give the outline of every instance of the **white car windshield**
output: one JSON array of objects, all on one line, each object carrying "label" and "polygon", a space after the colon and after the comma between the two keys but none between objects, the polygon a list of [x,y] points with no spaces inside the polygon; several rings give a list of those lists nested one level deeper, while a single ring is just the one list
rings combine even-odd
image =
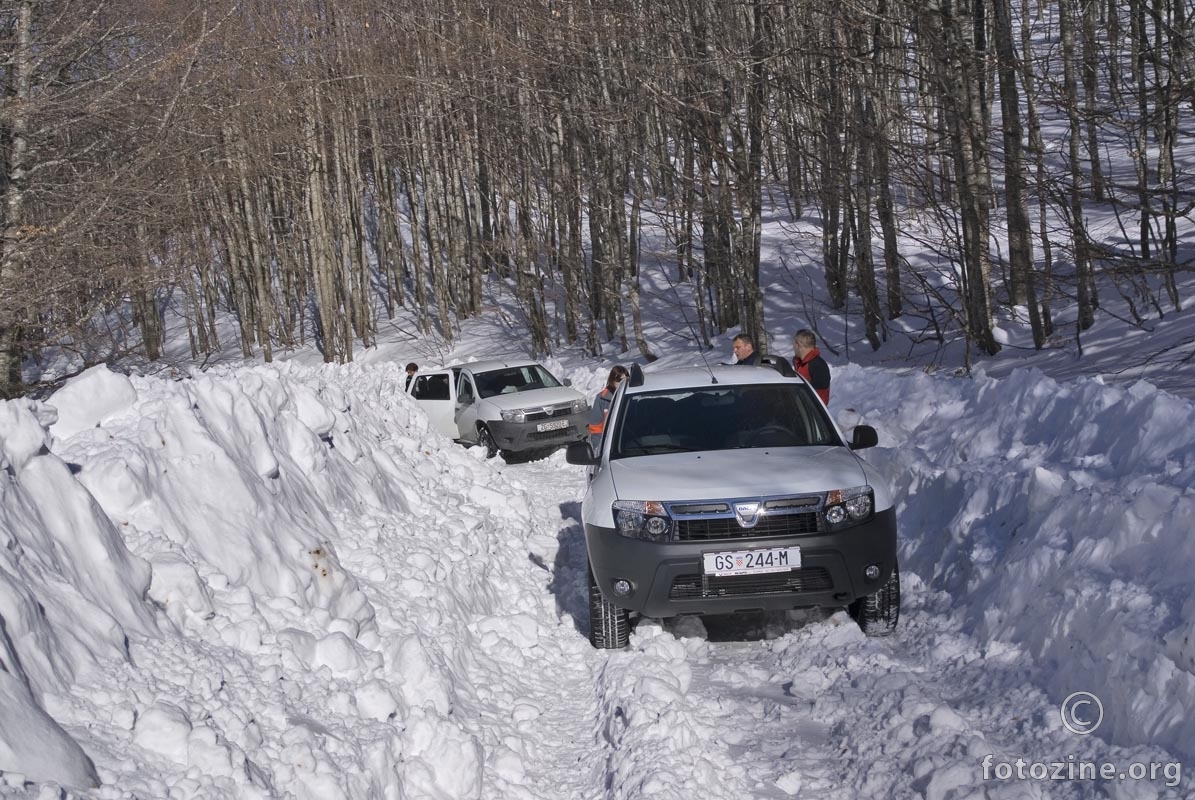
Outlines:
[{"label": "white car windshield", "polygon": [[617,426],[611,458],[629,457],[674,452],[708,451],[745,448],[767,448],[842,445],[824,409],[805,384],[793,384],[721,385],[675,391],[628,395]]},{"label": "white car windshield", "polygon": [[479,397],[486,398],[501,394],[529,391],[562,386],[562,384],[542,366],[536,364],[525,366],[504,368],[473,375]]}]

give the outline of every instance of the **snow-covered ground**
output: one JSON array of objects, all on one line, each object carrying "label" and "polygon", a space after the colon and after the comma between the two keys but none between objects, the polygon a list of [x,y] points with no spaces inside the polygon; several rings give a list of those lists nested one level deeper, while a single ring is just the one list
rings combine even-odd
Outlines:
[{"label": "snow-covered ground", "polygon": [[[0,797],[181,798],[927,798],[1195,798],[1188,769],[1195,760],[1195,407],[1146,383],[1110,384],[1099,378],[1056,380],[1029,367],[967,378],[836,362],[831,409],[845,425],[862,419],[880,429],[881,446],[866,454],[890,476],[898,497],[904,603],[897,635],[869,641],[842,610],[638,623],[626,652],[595,651],[588,645],[584,545],[578,518],[585,473],[556,456],[513,466],[442,439],[401,390],[403,357],[376,353],[350,365],[223,366],[181,378],[128,377],[95,367],[46,400],[0,403]],[[1094,734],[1077,736],[1065,727],[1059,706],[1080,690],[1098,696],[1104,715]],[[547,363],[587,393],[598,389],[609,365],[574,357]],[[523,342],[487,331],[459,339],[449,359],[521,349]],[[695,354],[677,346],[650,369],[693,363]]]}]

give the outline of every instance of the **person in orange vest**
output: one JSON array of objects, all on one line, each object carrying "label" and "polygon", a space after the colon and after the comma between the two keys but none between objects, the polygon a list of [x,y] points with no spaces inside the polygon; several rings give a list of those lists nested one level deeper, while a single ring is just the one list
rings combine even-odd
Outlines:
[{"label": "person in orange vest", "polygon": [[607,418],[615,391],[620,383],[630,375],[628,369],[621,365],[615,365],[609,373],[606,385],[596,396],[591,409],[588,428],[591,449],[595,454],[599,452]]},{"label": "person in orange vest", "polygon": [[816,335],[808,329],[801,329],[794,334],[794,345],[795,355],[791,361],[797,374],[806,379],[824,403],[828,405],[830,394],[831,373],[828,364],[821,356],[816,344]]}]

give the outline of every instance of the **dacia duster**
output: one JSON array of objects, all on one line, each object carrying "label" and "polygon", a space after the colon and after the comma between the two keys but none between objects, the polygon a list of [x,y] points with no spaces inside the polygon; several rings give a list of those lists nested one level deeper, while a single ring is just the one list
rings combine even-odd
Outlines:
[{"label": "dacia duster", "polygon": [[567,461],[591,467],[581,511],[589,563],[590,641],[597,648],[620,648],[628,645],[632,613],[655,618],[805,607],[845,607],[867,635],[889,634],[897,625],[900,596],[895,510],[888,483],[857,452],[879,442],[874,427],[857,425],[849,442],[808,383],[774,359],[773,366],[730,366],[645,372],[635,366],[614,397],[599,453],[593,453],[588,441],[568,445]]}]

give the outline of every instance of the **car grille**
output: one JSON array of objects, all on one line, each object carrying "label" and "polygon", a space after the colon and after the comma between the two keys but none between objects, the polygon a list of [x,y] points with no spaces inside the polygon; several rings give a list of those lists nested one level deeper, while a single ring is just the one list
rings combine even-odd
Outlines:
[{"label": "car grille", "polygon": [[777,595],[827,592],[832,589],[833,584],[830,572],[822,567],[808,567],[781,573],[725,577],[708,577],[698,574],[680,575],[674,578],[669,595],[670,599],[689,599],[765,595]]},{"label": "car grille", "polygon": [[528,411],[525,414],[525,420],[530,422],[551,419],[569,415],[572,413],[572,402],[565,402],[546,407],[551,410],[551,414],[544,410]]},{"label": "car grille", "polygon": [[676,522],[676,541],[703,541],[721,539],[741,539],[809,534],[818,532],[818,514],[814,512],[791,514],[761,515],[753,528],[743,528],[734,517],[707,518],[686,520],[682,518]]},{"label": "car grille", "polygon": [[542,432],[534,431],[528,433],[527,438],[532,441],[539,441],[552,440],[577,436],[577,429],[571,426],[563,429]]}]

